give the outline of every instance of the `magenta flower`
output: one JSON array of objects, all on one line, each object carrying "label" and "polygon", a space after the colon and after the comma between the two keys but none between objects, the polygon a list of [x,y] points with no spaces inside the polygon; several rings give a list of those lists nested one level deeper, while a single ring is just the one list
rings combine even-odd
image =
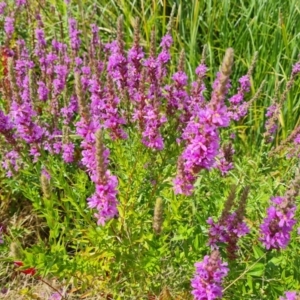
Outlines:
[{"label": "magenta flower", "polygon": [[127,59],[124,54],[124,50],[121,45],[117,41],[113,41],[112,43],[106,45],[106,48],[109,49],[110,53],[107,64],[107,71],[108,73],[116,84],[118,88],[122,90],[126,87],[127,83],[127,71],[128,73]]},{"label": "magenta flower", "polygon": [[296,292],[287,291],[286,293],[285,291],[285,297],[283,296],[278,299],[280,300],[295,300],[299,299],[299,294]]},{"label": "magenta flower", "polygon": [[221,149],[218,156],[218,160],[215,163],[214,167],[220,170],[222,176],[224,176],[228,174],[228,172],[234,168],[233,161],[233,155],[235,151],[231,144],[227,144],[229,145],[224,145]]},{"label": "magenta flower", "polygon": [[79,37],[79,36],[81,32],[77,29],[77,21],[74,19],[70,18],[69,21],[69,34],[71,47],[74,52],[78,52],[78,51],[80,47],[81,41]]},{"label": "magenta flower", "polygon": [[116,176],[111,175],[109,171],[106,171],[105,178],[102,178],[102,182],[96,182],[96,191],[91,197],[87,199],[89,208],[96,208],[98,212],[94,215],[98,219],[97,224],[100,225],[104,225],[106,221],[114,217],[118,216],[118,212],[117,207],[118,202],[116,197],[117,193],[118,180],[117,180]]},{"label": "magenta flower", "polygon": [[0,15],[3,15],[5,11],[5,9],[7,5],[5,2],[0,2]]},{"label": "magenta flower", "polygon": [[287,204],[286,198],[277,196],[272,198],[273,205],[267,209],[267,216],[260,227],[260,235],[261,233],[260,241],[263,243],[267,250],[276,249],[282,249],[286,248],[290,240],[290,233],[293,229],[293,227],[296,223],[295,214],[296,206],[292,204]]},{"label": "magenta flower", "polygon": [[48,300],[62,300],[63,298],[62,294],[61,294],[57,292],[56,292],[52,294]]},{"label": "magenta flower", "polygon": [[6,17],[4,23],[4,28],[6,35],[8,39],[11,38],[14,31],[14,20],[15,22],[14,18],[10,17]]},{"label": "magenta flower", "polygon": [[8,176],[6,177],[12,177],[15,172],[18,172],[19,168],[20,169],[22,161],[20,156],[18,152],[14,150],[7,152],[4,156],[4,158],[2,162],[2,167],[7,171],[6,175]]},{"label": "magenta flower", "polygon": [[15,2],[17,7],[25,6],[27,1],[25,0],[15,0]]},{"label": "magenta flower", "polygon": [[41,101],[47,101],[48,97],[49,91],[44,82],[40,81],[37,82],[38,86],[38,91],[37,89],[39,98]]},{"label": "magenta flower", "polygon": [[292,73],[294,75],[298,75],[296,74],[300,73],[300,62],[297,62],[294,66],[293,64]]},{"label": "magenta flower", "polygon": [[224,277],[228,274],[229,268],[228,270],[227,263],[222,262],[218,251],[213,251],[210,256],[205,256],[202,262],[195,263],[196,271],[194,277],[191,281],[191,285],[193,289],[192,294],[195,300],[212,300],[217,299],[222,297],[222,285]]},{"label": "magenta flower", "polygon": [[73,162],[74,158],[75,145],[72,143],[62,144],[62,155],[63,159],[66,163],[70,163]]},{"label": "magenta flower", "polygon": [[229,110],[229,115],[231,119],[237,121],[239,120],[247,114],[248,108],[249,105],[244,100],[245,93],[249,92],[250,90],[250,79],[248,75],[245,75],[239,79],[240,86],[238,90],[238,93],[229,98],[230,105]]},{"label": "magenta flower", "polygon": [[76,95],[72,95],[70,98],[70,100],[68,106],[62,108],[60,112],[60,113],[64,120],[63,121],[64,124],[67,125],[71,122],[72,118],[76,115],[75,114],[78,110],[78,101]]},{"label": "magenta flower", "polygon": [[46,169],[47,168],[42,168],[41,173],[43,175],[49,180],[51,179],[51,175],[50,174]]},{"label": "magenta flower", "polygon": [[227,248],[227,253],[229,258],[232,259],[236,258],[236,252],[239,248],[237,245],[238,240],[243,236],[249,233],[249,229],[246,223],[241,220],[240,221],[236,211],[226,216],[223,220],[216,222],[211,218],[208,219],[207,222],[210,226],[209,231],[209,240],[208,244],[210,245],[212,249],[218,249],[218,244],[222,243],[226,244]]}]

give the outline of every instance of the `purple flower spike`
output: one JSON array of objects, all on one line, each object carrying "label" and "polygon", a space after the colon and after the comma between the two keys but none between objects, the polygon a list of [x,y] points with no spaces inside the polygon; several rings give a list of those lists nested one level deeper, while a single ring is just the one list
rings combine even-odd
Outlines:
[{"label": "purple flower spike", "polygon": [[298,300],[299,298],[299,294],[296,292],[287,291],[286,293],[285,291],[285,297],[280,297],[279,300]]},{"label": "purple flower spike", "polygon": [[27,1],[25,0],[16,0],[15,2],[17,7],[25,6]]},{"label": "purple flower spike", "polygon": [[296,74],[300,73],[300,62],[298,62],[293,66],[292,73],[294,75],[298,75]]},{"label": "purple flower spike", "polygon": [[290,233],[293,229],[293,227],[296,223],[295,215],[296,207],[294,204],[288,204],[286,197],[273,197],[271,200],[274,204],[268,208],[267,212],[267,216],[260,227],[260,232],[261,236],[260,240],[268,250],[275,249],[282,249],[286,248],[290,240]]},{"label": "purple flower spike", "polygon": [[0,15],[3,15],[5,11],[5,9],[7,5],[5,2],[0,2]]},{"label": "purple flower spike", "polygon": [[213,251],[210,256],[205,256],[202,262],[195,263],[196,271],[195,276],[191,281],[191,285],[193,289],[192,294],[195,300],[212,300],[217,299],[222,297],[222,287],[223,279],[227,274],[229,270],[226,263],[222,262],[218,251]]},{"label": "purple flower spike", "polygon": [[79,37],[80,33],[81,33],[77,28],[77,21],[74,19],[70,18],[69,21],[69,31],[70,41],[71,47],[74,52],[78,52],[78,51],[80,47],[81,41]]},{"label": "purple flower spike", "polygon": [[5,19],[4,28],[7,38],[9,39],[11,38],[14,31],[14,20],[15,22],[14,18],[10,17],[6,17]]}]

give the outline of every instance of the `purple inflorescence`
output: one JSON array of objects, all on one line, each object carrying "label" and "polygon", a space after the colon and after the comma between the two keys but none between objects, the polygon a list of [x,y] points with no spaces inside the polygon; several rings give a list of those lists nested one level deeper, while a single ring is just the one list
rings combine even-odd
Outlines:
[{"label": "purple inflorescence", "polygon": [[228,273],[229,270],[227,266],[227,263],[223,263],[221,259],[218,251],[213,251],[210,256],[205,256],[202,262],[195,263],[196,271],[194,277],[191,281],[191,285],[193,289],[192,294],[195,300],[212,300],[217,299],[222,297],[222,285],[224,278]]},{"label": "purple inflorescence", "polygon": [[72,143],[67,143],[62,145],[62,155],[63,159],[66,163],[70,163],[73,162],[74,158],[75,145]]},{"label": "purple inflorescence", "polygon": [[6,175],[8,176],[6,177],[12,177],[14,173],[19,171],[21,163],[21,158],[18,152],[14,150],[13,150],[6,153],[2,162],[2,167],[7,171]]},{"label": "purple inflorescence", "polygon": [[296,74],[300,73],[300,62],[297,62],[294,66],[293,64],[292,73],[294,75],[298,75]]},{"label": "purple inflorescence", "polygon": [[88,206],[91,208],[96,208],[98,212],[94,215],[98,220],[98,225],[104,225],[106,221],[114,217],[118,216],[118,212],[117,207],[118,202],[116,197],[117,195],[117,190],[118,182],[117,177],[111,174],[108,169],[102,179],[96,182],[96,190],[94,194],[88,199]]},{"label": "purple inflorescence", "polygon": [[238,93],[229,98],[230,105],[228,114],[231,119],[237,121],[239,120],[247,114],[248,108],[248,103],[244,102],[244,98],[245,94],[246,93],[250,91],[250,79],[248,75],[245,75],[239,79],[240,86],[238,90]]},{"label": "purple inflorescence", "polygon": [[127,59],[124,53],[124,49],[122,49],[120,43],[119,45],[118,41],[113,41],[113,42],[107,45],[106,47],[110,52],[107,65],[107,71],[108,73],[116,84],[119,89],[124,89],[126,85],[127,79],[127,68],[128,70],[127,63]]},{"label": "purple inflorescence", "polygon": [[41,101],[47,101],[49,92],[49,90],[46,86],[46,85],[43,81],[39,81],[37,82],[38,86],[38,91],[37,89],[39,98]]},{"label": "purple inflorescence", "polygon": [[0,2],[0,15],[3,15],[5,11],[5,9],[7,5],[5,2]]},{"label": "purple inflorescence", "polygon": [[[46,38],[41,16],[37,12],[33,54],[28,49],[23,40],[17,41],[14,52],[10,56],[4,74],[4,80],[0,82],[3,93],[10,100],[0,113],[0,133],[10,145],[6,152],[12,154],[4,157],[6,168],[12,174],[20,159],[16,159],[13,154],[20,154],[25,148],[33,162],[40,160],[44,152],[61,156],[66,163],[77,163],[81,154],[81,165],[85,168],[96,188],[95,194],[88,200],[90,208],[98,209],[97,217],[100,225],[117,214],[117,178],[110,173],[108,166],[109,151],[105,147],[102,153],[104,162],[102,177],[96,172],[99,157],[95,135],[99,129],[109,134],[112,140],[127,138],[127,128],[134,124],[138,127],[142,144],[153,150],[162,150],[174,140],[183,148],[178,160],[177,176],[174,181],[175,193],[191,195],[198,174],[201,170],[216,167],[216,158],[220,151],[220,128],[229,126],[230,114],[225,102],[230,86],[229,76],[232,63],[229,59],[225,67],[217,74],[210,100],[206,101],[204,79],[207,69],[203,60],[196,70],[197,80],[189,84],[188,74],[184,70],[184,54],[179,62],[177,71],[169,76],[168,64],[171,58],[170,51],[173,41],[170,29],[162,38],[157,52],[155,44],[156,36],[152,31],[150,52],[147,57],[139,41],[139,28],[136,24],[133,46],[128,50],[124,41],[120,17],[117,28],[117,39],[105,44],[100,41],[98,25],[90,24],[90,44],[80,51],[81,41],[79,26],[75,19],[68,17],[69,45],[55,39],[51,41]],[[249,90],[249,78],[245,76],[240,79],[240,91],[229,102],[241,106],[243,93]],[[14,16],[20,16],[14,13],[5,17],[4,26],[7,38],[11,38],[14,32]],[[223,175],[232,167],[232,163],[226,160],[225,154],[220,153],[220,169]],[[176,132],[165,140],[163,134],[169,125],[163,126],[167,121],[167,116]],[[79,135],[81,139],[81,153],[77,150],[73,138]],[[16,6],[24,6],[27,0],[15,0]],[[0,2],[0,14],[4,13],[5,3]],[[78,111],[80,115],[79,122],[73,124]],[[293,72],[298,72],[298,67],[294,66]],[[172,83],[166,83],[170,77]]]},{"label": "purple inflorescence", "polygon": [[15,3],[17,7],[25,6],[27,1],[28,0],[16,0]]},{"label": "purple inflorescence", "polygon": [[298,295],[300,294],[294,291],[287,291],[286,293],[285,291],[285,296],[280,297],[279,300],[298,300],[300,295]]},{"label": "purple inflorescence", "polygon": [[80,32],[77,28],[77,22],[75,19],[71,18],[69,20],[69,32],[70,42],[71,48],[75,53],[78,52],[81,42],[80,37],[79,39]]},{"label": "purple inflorescence", "polygon": [[208,244],[213,248],[211,249],[217,249],[219,243],[224,243],[228,245],[227,250],[230,257],[233,258],[235,257],[235,253],[238,249],[237,243],[238,239],[245,235],[249,233],[249,229],[246,223],[240,220],[239,219],[237,214],[238,213],[234,212],[227,215],[224,219],[217,222],[213,221],[211,217],[206,221],[210,225],[209,234],[209,240]]},{"label": "purple inflorescence", "polygon": [[11,38],[14,31],[14,23],[15,21],[13,17],[6,17],[4,23],[4,28],[7,38],[9,39]]},{"label": "purple inflorescence", "polygon": [[234,168],[233,161],[233,159],[232,158],[235,151],[231,144],[227,144],[229,145],[224,145],[220,151],[218,157],[218,159],[215,164],[215,168],[219,169],[221,173],[222,176],[224,176],[228,174],[228,172]]},{"label": "purple inflorescence", "polygon": [[295,216],[296,206],[292,204],[289,204],[286,198],[277,196],[272,198],[273,205],[267,209],[267,216],[264,220],[260,227],[260,233],[261,235],[260,240],[268,250],[273,249],[282,249],[286,248],[290,240],[290,234],[296,222]]},{"label": "purple inflorescence", "polygon": [[[183,140],[186,142],[186,146],[181,156],[182,164],[182,169],[180,173],[179,171],[176,178],[174,181],[176,193],[182,193],[186,195],[190,195],[192,191],[190,187],[194,182],[196,178],[195,175],[202,169],[209,169],[213,166],[215,158],[218,153],[219,145],[219,136],[217,128],[212,122],[212,112],[207,109],[201,109],[198,114],[191,117],[182,135]],[[189,187],[184,187],[185,183]]]}]

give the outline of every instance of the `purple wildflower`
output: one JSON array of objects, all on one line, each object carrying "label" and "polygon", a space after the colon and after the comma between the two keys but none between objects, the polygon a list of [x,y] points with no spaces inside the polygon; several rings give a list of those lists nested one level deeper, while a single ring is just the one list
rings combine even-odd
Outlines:
[{"label": "purple wildflower", "polygon": [[244,94],[250,91],[250,79],[248,75],[244,75],[246,76],[242,76],[239,80],[240,86],[238,90],[238,93],[229,98],[230,106],[229,111],[229,115],[231,119],[237,121],[239,120],[247,114],[248,109],[248,105],[244,101]]},{"label": "purple wildflower", "polygon": [[156,60],[157,66],[157,70],[158,80],[159,80],[163,79],[166,75],[167,71],[166,66],[168,62],[169,62],[171,57],[170,54],[170,49],[173,42],[172,36],[168,33],[164,36],[163,36],[161,41],[160,46],[162,49],[160,53],[158,55]]},{"label": "purple wildflower", "polygon": [[195,300],[213,300],[222,297],[222,285],[224,277],[227,275],[229,270],[227,266],[227,263],[223,263],[221,259],[218,251],[213,251],[210,256],[206,255],[202,262],[195,263],[196,271],[194,277],[191,281],[191,285],[193,289],[192,294]]},{"label": "purple wildflower", "polygon": [[211,112],[208,110],[201,110],[198,116],[192,116],[185,129],[182,135],[183,140],[186,142],[186,146],[181,156],[183,163],[183,170],[180,174],[185,174],[185,178],[190,182],[180,179],[179,174],[175,181],[176,185],[174,190],[179,191],[191,190],[182,186],[178,186],[179,183],[185,183],[189,185],[194,183],[196,179],[195,175],[199,173],[203,169],[209,169],[213,166],[219,147],[219,135],[216,127],[211,122]]},{"label": "purple wildflower", "polygon": [[43,136],[44,130],[38,125],[33,121],[33,117],[37,114],[36,113],[28,102],[25,102],[21,104],[17,104],[16,102],[13,102],[11,108],[11,112],[15,125],[18,134],[20,138],[22,138],[25,142],[30,143],[40,142]]},{"label": "purple wildflower", "polygon": [[68,144],[63,144],[62,146],[62,150],[63,154],[62,155],[63,159],[66,163],[70,163],[73,162],[74,158],[74,154],[75,146],[73,143],[66,143]]},{"label": "purple wildflower", "polygon": [[170,85],[166,86],[165,89],[167,92],[166,98],[168,102],[167,112],[169,115],[173,115],[177,112],[176,111],[181,113],[179,117],[179,120],[185,122],[184,117],[181,115],[184,114],[188,111],[189,103],[189,96],[186,90],[185,91],[187,84],[188,78],[184,71],[179,71],[175,73],[174,73],[171,80],[175,81]]},{"label": "purple wildflower", "polygon": [[69,21],[69,30],[70,42],[72,50],[76,53],[79,50],[81,42],[79,36],[81,32],[77,29],[77,21],[74,19],[70,18]]},{"label": "purple wildflower", "polygon": [[8,176],[6,177],[12,177],[14,172],[18,172],[19,168],[20,170],[21,162],[21,158],[18,152],[14,150],[11,151],[6,153],[2,162],[2,167],[7,171],[6,175]]},{"label": "purple wildflower", "polygon": [[157,150],[162,150],[164,147],[164,142],[159,130],[162,124],[166,122],[166,119],[164,115],[160,116],[160,114],[157,107],[153,107],[151,104],[147,104],[144,111],[145,113],[144,117],[145,123],[145,128],[142,134],[143,138],[142,139],[143,144],[148,147]]},{"label": "purple wildflower", "polygon": [[15,22],[14,18],[10,17],[6,17],[4,23],[4,28],[7,38],[9,39],[11,38],[14,31],[14,20]]},{"label": "purple wildflower", "polygon": [[213,249],[217,249],[219,243],[224,243],[231,246],[230,249],[229,255],[234,259],[235,253],[238,248],[236,244],[239,238],[249,233],[249,229],[246,223],[242,221],[238,220],[238,216],[236,212],[232,213],[227,215],[226,218],[219,220],[221,221],[215,222],[211,217],[206,221],[210,225],[209,234],[209,244]]},{"label": "purple wildflower", "polygon": [[110,129],[110,135],[112,139],[119,139],[117,138],[126,139],[127,135],[121,126],[126,123],[125,119],[120,115],[118,107],[121,100],[115,94],[113,87],[113,83],[112,78],[108,75],[107,83],[107,87],[103,90],[101,89],[99,80],[94,76],[89,82],[90,89],[92,102],[91,104],[92,110],[92,114],[96,122],[99,121],[103,124],[104,128]]},{"label": "purple wildflower", "polygon": [[128,90],[130,97],[134,100],[136,100],[136,93],[138,93],[141,79],[142,79],[141,68],[142,70],[142,60],[144,57],[144,53],[142,48],[139,43],[139,31],[138,24],[135,25],[134,40],[134,44],[128,52],[127,59],[128,63],[127,64],[128,69],[127,76],[128,76],[127,81]]},{"label": "purple wildflower", "polygon": [[289,204],[286,198],[277,196],[270,199],[274,204],[267,209],[267,216],[260,227],[260,232],[261,236],[260,240],[268,250],[273,249],[282,249],[286,248],[290,240],[290,233],[296,223],[295,215],[296,207],[294,204]]},{"label": "purple wildflower", "polygon": [[4,2],[0,2],[0,15],[3,15],[6,7],[8,5]]},{"label": "purple wildflower", "polygon": [[68,69],[66,65],[59,65],[55,66],[54,70],[56,74],[56,79],[53,80],[53,83],[55,95],[57,95],[62,92],[65,86],[68,73]]},{"label": "purple wildflower", "polygon": [[186,171],[184,167],[184,161],[182,157],[180,156],[177,163],[177,175],[175,179],[173,181],[175,195],[176,194],[191,195],[193,191],[193,184],[195,180],[195,178],[192,173],[186,172]]},{"label": "purple wildflower", "polygon": [[41,155],[39,147],[38,147],[34,144],[35,145],[32,145],[31,144],[29,153],[32,157],[33,155],[33,161],[34,163],[38,161],[38,160]]},{"label": "purple wildflower", "polygon": [[45,48],[47,44],[45,38],[45,34],[43,29],[42,28],[38,28],[35,30],[35,34],[37,42],[35,48],[35,55],[40,59],[45,56]]},{"label": "purple wildflower", "polygon": [[27,1],[25,0],[15,0],[15,3],[17,7],[25,6]]},{"label": "purple wildflower", "polygon": [[54,293],[50,296],[48,300],[62,300],[63,299],[63,295],[60,293],[56,292]]},{"label": "purple wildflower", "polygon": [[194,115],[198,113],[204,108],[205,104],[205,99],[203,95],[203,93],[206,89],[205,85],[203,82],[203,80],[205,76],[207,71],[207,66],[202,63],[197,67],[195,72],[197,76],[197,80],[191,83],[191,87],[190,100],[188,107],[188,111],[186,117],[187,122],[193,114]]},{"label": "purple wildflower", "polygon": [[9,116],[5,115],[3,111],[1,109],[0,112],[0,134],[2,134],[5,138],[8,143],[13,144],[15,143],[15,136],[13,132],[13,123],[10,118]]},{"label": "purple wildflower", "polygon": [[127,75],[127,60],[124,54],[124,49],[122,49],[120,43],[119,45],[118,41],[113,41],[113,42],[107,45],[107,46],[111,53],[108,59],[107,67],[107,71],[108,73],[117,85],[118,89],[123,89],[126,87]]},{"label": "purple wildflower", "polygon": [[296,74],[300,73],[300,62],[298,62],[293,66],[292,73],[294,75],[298,75]]},{"label": "purple wildflower", "polygon": [[70,98],[70,101],[68,106],[62,108],[60,113],[64,120],[63,121],[64,124],[67,125],[70,123],[75,114],[78,110],[78,101],[76,95],[72,95]]},{"label": "purple wildflower", "polygon": [[195,72],[197,76],[202,78],[205,77],[207,71],[207,67],[206,65],[201,63],[196,69]]},{"label": "purple wildflower", "polygon": [[48,169],[42,168],[41,173],[43,175],[49,180],[51,179],[51,175],[50,174],[47,170]]},{"label": "purple wildflower", "polygon": [[110,171],[107,170],[103,179],[102,177],[102,182],[96,183],[96,190],[94,194],[87,200],[89,208],[95,208],[99,211],[94,215],[98,220],[97,225],[104,225],[106,221],[118,215],[118,211],[116,205],[117,207],[118,202],[116,198],[117,192],[118,181],[116,177],[110,174]]},{"label": "purple wildflower", "polygon": [[300,296],[297,292],[296,292],[289,291],[285,292],[285,297],[283,297],[283,296],[278,299],[281,300],[298,300]]},{"label": "purple wildflower", "polygon": [[39,81],[37,82],[38,86],[38,91],[37,89],[39,98],[41,101],[47,101],[49,92],[49,90],[46,86],[46,85],[43,81]]},{"label": "purple wildflower", "polygon": [[81,144],[82,150],[82,164],[86,167],[88,172],[96,186],[95,192],[91,197],[87,199],[89,207],[97,209],[95,216],[98,220],[98,225],[104,225],[106,221],[118,215],[117,206],[118,202],[116,197],[118,181],[116,177],[111,174],[107,167],[109,162],[108,158],[109,156],[109,150],[104,147],[101,136],[101,131],[97,127],[96,122],[88,124],[83,118],[81,121],[77,123],[77,133],[83,137],[84,139]]},{"label": "purple wildflower", "polygon": [[215,164],[215,167],[221,171],[222,176],[225,176],[229,171],[233,169],[233,155],[235,151],[231,144],[226,144],[228,145],[224,145],[220,151],[218,157],[218,159]]}]

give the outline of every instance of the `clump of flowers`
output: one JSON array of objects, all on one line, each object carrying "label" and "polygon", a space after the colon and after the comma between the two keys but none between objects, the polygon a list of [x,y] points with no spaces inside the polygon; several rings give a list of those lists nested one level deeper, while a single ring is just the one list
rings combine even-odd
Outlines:
[{"label": "clump of flowers", "polygon": [[277,196],[271,198],[272,205],[267,209],[267,216],[260,227],[260,231],[261,235],[260,240],[268,250],[273,249],[282,249],[286,248],[290,240],[290,233],[296,223],[295,215],[296,207],[294,204],[288,202],[287,197],[281,197]]},{"label": "clump of flowers", "polygon": [[[220,129],[228,126],[230,121],[227,99],[233,62],[233,49],[227,49],[221,68],[214,83],[210,101],[206,101],[203,93],[206,88],[204,82],[207,69],[203,56],[201,63],[195,71],[197,78],[190,86],[185,67],[185,56],[182,50],[176,72],[170,77],[168,65],[171,60],[173,10],[165,33],[157,48],[155,29],[151,34],[151,44],[149,54],[145,53],[140,40],[139,21],[135,22],[134,41],[131,47],[127,47],[123,32],[122,16],[117,21],[117,38],[108,43],[100,41],[99,29],[96,24],[91,24],[90,33],[90,43],[85,50],[82,44],[82,35],[81,24],[68,15],[68,31],[61,29],[61,35],[68,32],[68,44],[55,38],[51,41],[47,38],[42,16],[36,11],[36,26],[33,30],[35,42],[31,50],[22,39],[15,43],[10,40],[19,33],[13,28],[18,22],[19,13],[14,13],[1,2],[0,14],[10,13],[3,18],[7,42],[3,51],[5,59],[3,75],[0,79],[0,90],[5,102],[0,111],[0,127],[1,141],[7,141],[3,147],[3,164],[8,176],[14,176],[23,165],[40,162],[45,154],[57,155],[67,164],[79,165],[88,173],[97,190],[88,200],[89,207],[97,210],[98,223],[103,224],[110,218],[117,217],[117,178],[109,172],[109,151],[103,145],[102,154],[98,152],[96,133],[100,130],[109,134],[111,140],[125,139],[133,132],[132,127],[136,125],[142,143],[153,152],[164,150],[166,138],[171,141],[167,128],[176,128],[174,136],[177,140],[177,146],[182,148],[178,160],[177,176],[174,181],[175,193],[190,195],[199,172],[204,169],[208,170],[215,167],[216,158],[219,153],[221,173],[225,174],[232,166],[230,151],[220,153]],[[241,79],[240,95],[249,90],[249,77]],[[28,1],[20,0],[16,11],[27,9],[29,5]],[[99,174],[99,160],[102,155],[102,170]],[[232,103],[239,104],[243,101],[240,96]],[[8,45],[15,45],[14,49],[10,49]],[[81,143],[75,141],[79,136]]]},{"label": "clump of flowers", "polygon": [[233,156],[234,152],[235,152],[232,144],[230,143],[223,145],[222,150],[221,148],[220,152],[218,156],[218,159],[215,164],[215,167],[220,170],[220,171],[223,177],[224,176],[228,174],[228,172],[234,168],[233,163]]},{"label": "clump of flowers", "polygon": [[300,298],[300,294],[298,292],[292,291],[287,291],[286,293],[285,291],[285,296],[280,297],[279,300],[299,300]]},{"label": "clump of flowers", "polygon": [[272,205],[267,209],[267,216],[264,220],[260,227],[261,241],[268,250],[275,249],[282,249],[286,248],[290,240],[290,234],[294,226],[297,222],[295,216],[296,211],[295,198],[298,195],[300,187],[300,176],[298,173],[291,182],[289,187],[287,191],[283,197],[277,196],[271,198]]},{"label": "clump of flowers", "polygon": [[117,193],[117,189],[118,181],[116,176],[113,176],[107,168],[108,162],[109,151],[104,147],[101,129],[98,129],[95,135],[96,141],[96,171],[93,177],[93,181],[96,183],[95,192],[88,200],[88,206],[91,208],[95,208],[98,212],[94,215],[98,220],[98,224],[104,225],[107,220],[118,216],[118,212],[117,207],[118,202],[116,197]]},{"label": "clump of flowers", "polygon": [[277,87],[275,92],[275,96],[272,103],[268,108],[266,114],[267,120],[265,125],[266,131],[264,135],[266,142],[272,142],[274,138],[276,131],[278,127],[277,122],[279,115],[287,96],[289,91],[290,91],[294,84],[297,76],[300,72],[300,61],[299,61],[293,66],[292,71],[290,77],[283,92],[279,99],[279,86]]},{"label": "clump of flowers", "polygon": [[210,245],[212,249],[218,249],[219,244],[226,244],[227,255],[229,259],[235,259],[238,248],[237,244],[239,239],[243,236],[249,233],[249,229],[247,225],[243,220],[245,212],[246,204],[247,197],[249,192],[249,187],[245,188],[240,199],[238,208],[234,212],[230,212],[231,208],[233,207],[235,195],[235,187],[232,187],[231,192],[228,197],[226,202],[220,219],[216,223],[211,217],[206,221],[210,225],[209,234],[209,240],[208,244]]},{"label": "clump of flowers", "polygon": [[[186,146],[180,158],[181,162],[179,170],[178,168],[177,176],[174,181],[175,189],[175,193],[182,193],[188,195],[192,193],[192,189],[182,186],[183,184],[189,186],[193,185],[196,179],[196,175],[203,169],[209,169],[213,167],[217,155],[219,151],[219,147],[220,139],[218,131],[220,127],[226,127],[230,124],[226,106],[224,101],[230,86],[229,76],[230,76],[233,63],[233,49],[229,48],[226,52],[221,68],[213,85],[213,90],[210,102],[205,104],[201,100],[191,104],[190,117],[184,130],[182,136]],[[203,75],[201,71],[199,76],[202,81]],[[201,95],[203,88],[199,89]],[[194,94],[193,100],[197,99]]]},{"label": "clump of flowers", "polygon": [[211,253],[211,256],[206,255],[202,262],[195,263],[196,271],[194,277],[191,281],[191,285],[193,289],[192,294],[195,300],[205,300],[203,299],[211,300],[223,297],[222,296],[222,285],[224,278],[228,273],[229,270],[226,263],[221,260],[219,252],[216,250]]}]

